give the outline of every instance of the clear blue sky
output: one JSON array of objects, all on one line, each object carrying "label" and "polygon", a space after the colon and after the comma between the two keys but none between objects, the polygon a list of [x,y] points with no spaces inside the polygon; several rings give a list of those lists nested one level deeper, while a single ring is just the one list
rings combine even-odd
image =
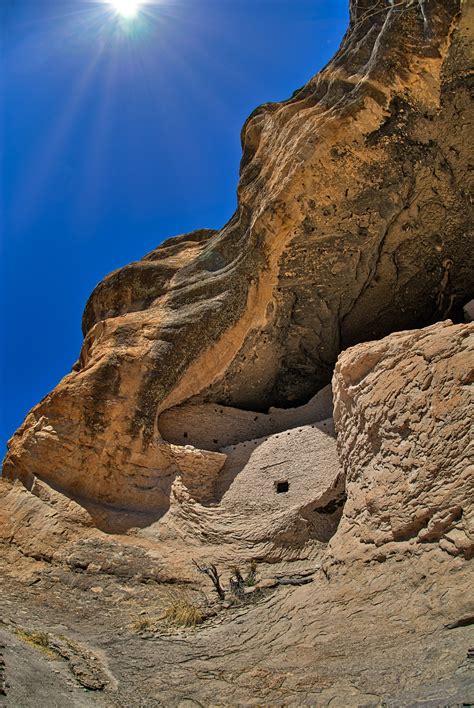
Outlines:
[{"label": "clear blue sky", "polygon": [[323,66],[337,49],[348,22],[348,0],[151,0],[131,23],[120,20],[106,0],[0,0],[1,63],[0,182],[1,233],[0,308],[0,403],[1,409],[0,450],[31,408],[67,373],[78,356],[82,340],[80,324],[83,306],[93,287],[111,270],[141,257],[166,237],[201,227],[221,227],[233,213],[240,155],[239,131],[247,115],[260,103],[285,99]]}]

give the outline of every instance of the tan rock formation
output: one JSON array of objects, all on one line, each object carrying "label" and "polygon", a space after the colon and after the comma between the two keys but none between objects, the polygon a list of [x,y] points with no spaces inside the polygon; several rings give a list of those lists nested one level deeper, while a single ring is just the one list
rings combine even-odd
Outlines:
[{"label": "tan rock formation", "polygon": [[232,564],[233,559],[256,559],[270,563],[321,557],[329,540],[335,532],[342,512],[341,501],[344,497],[344,487],[337,456],[332,420],[304,426],[265,438],[250,440],[224,449],[227,459],[219,477],[213,504],[205,507],[197,502],[178,478],[173,487],[173,496],[170,510],[159,522],[148,527],[139,535],[163,543],[181,553],[183,547],[197,555],[204,554],[221,562]]},{"label": "tan rock formation", "polygon": [[[274,434],[254,445],[240,443],[229,449],[217,507],[205,506],[192,500],[179,479],[173,486],[173,495],[182,497],[158,523],[163,528],[158,535],[153,524],[135,536],[104,535],[92,526],[78,534],[82,509],[42,486],[31,495],[18,481],[0,484],[0,542],[0,587],[3,608],[0,641],[4,641],[8,699],[15,705],[31,704],[33,690],[41,705],[81,705],[128,706],[238,705],[331,706],[422,706],[471,705],[474,682],[472,640],[474,613],[472,598],[472,472],[468,475],[468,433],[473,407],[471,396],[474,326],[444,322],[424,329],[394,334],[380,341],[357,345],[340,355],[334,379],[339,454],[346,474],[347,500],[339,527],[334,534],[341,512],[334,494],[334,441],[323,422]],[[273,562],[259,565],[257,585],[238,608],[222,602],[216,616],[195,629],[174,631],[159,621],[155,631],[147,630],[147,618],[163,611],[160,600],[171,591],[156,581],[150,584],[131,580],[167,580],[174,553],[182,567],[203,552],[220,564],[245,558],[244,546]],[[54,647],[59,627],[66,646],[79,647],[108,678],[102,694],[79,694],[69,679],[55,672],[18,641],[18,616],[25,626],[48,633]],[[289,491],[273,495],[272,486],[288,474]],[[49,546],[51,564],[39,551]],[[303,520],[313,531],[309,539]]]},{"label": "tan rock formation", "polygon": [[[28,677],[52,671],[33,656],[23,663],[20,639],[11,640],[20,604],[23,618],[35,629],[66,632],[102,665],[107,678],[103,696],[73,696],[78,705],[233,705],[430,706],[472,704],[472,581],[474,476],[470,440],[474,324],[432,323],[460,311],[472,292],[474,268],[468,196],[470,120],[468,94],[473,3],[456,0],[352,0],[350,27],[339,52],[323,71],[286,102],[259,107],[245,124],[238,212],[220,232],[202,230],[170,240],[141,260],[110,275],[93,292],[84,314],[84,343],[78,365],[28,416],[11,441],[0,485],[0,587],[7,672]],[[194,631],[175,634],[163,625],[145,641],[134,628],[172,582],[185,581],[198,595],[203,586],[191,560],[216,562],[226,583],[231,565],[258,559],[258,586],[237,609],[220,604],[215,618]],[[64,696],[70,706],[69,685],[53,675],[37,696]],[[31,700],[31,689],[18,679],[10,691],[18,706]],[[333,379],[334,413],[329,381],[339,353]]]},{"label": "tan rock formation", "polygon": [[190,468],[189,473],[177,475],[170,488],[169,509],[164,515],[156,512],[123,510],[82,500],[75,502],[36,479],[30,493],[20,482],[0,481],[0,539],[21,551],[24,555],[80,567],[91,562],[106,566],[124,573],[123,565],[128,564],[127,576],[138,574],[165,580],[171,577],[189,579],[194,576],[192,559],[212,560],[228,566],[253,559],[270,563],[322,559],[329,540],[336,531],[341,516],[344,497],[344,484],[338,461],[333,425],[331,419],[233,445],[223,450],[226,460],[219,477],[208,487],[200,467]]},{"label": "tan rock formation", "polygon": [[[138,262],[109,275],[93,292],[84,314],[84,343],[78,365],[29,415],[11,442],[3,473],[33,489],[37,478],[79,502],[133,513],[164,514],[169,508],[173,482],[181,476],[199,499],[207,499],[226,459],[216,442],[203,449],[188,449],[174,431],[187,425],[194,406],[222,405],[257,412],[306,403],[329,379],[339,351],[357,341],[374,339],[391,331],[443,317],[463,304],[473,286],[472,242],[468,214],[469,115],[468,111],[469,31],[473,5],[455,0],[432,0],[428,3],[352,0],[350,28],[338,53],[325,69],[285,103],[263,105],[252,114],[242,132],[243,151],[238,208],[230,222],[219,232],[202,230],[170,240]],[[159,427],[169,425],[173,410],[173,445]],[[230,438],[218,427],[213,439]]]},{"label": "tan rock formation", "polygon": [[338,559],[382,559],[399,552],[417,553],[436,544],[450,555],[471,559],[474,554],[474,457],[472,447],[472,423],[474,411],[474,324],[454,325],[448,321],[417,331],[397,333],[379,341],[359,345],[344,352],[338,360],[333,381],[339,457],[346,476],[347,502],[338,532],[331,542],[331,554]]}]

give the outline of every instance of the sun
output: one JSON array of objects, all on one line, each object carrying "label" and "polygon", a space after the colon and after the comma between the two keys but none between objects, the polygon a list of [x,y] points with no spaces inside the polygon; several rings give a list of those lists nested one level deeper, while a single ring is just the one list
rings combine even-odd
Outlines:
[{"label": "sun", "polygon": [[109,0],[110,4],[114,7],[115,11],[123,17],[126,18],[133,18],[137,14],[139,10],[141,5],[143,4],[143,0]]}]

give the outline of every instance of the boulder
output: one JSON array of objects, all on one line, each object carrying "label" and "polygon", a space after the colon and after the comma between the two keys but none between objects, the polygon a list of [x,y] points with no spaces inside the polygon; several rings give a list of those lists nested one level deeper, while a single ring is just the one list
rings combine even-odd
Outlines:
[{"label": "boulder", "polygon": [[474,468],[470,443],[472,434],[474,363],[474,324],[455,325],[447,321],[421,330],[396,333],[379,341],[359,345],[344,352],[337,362],[333,383],[339,458],[345,475],[347,500],[338,530],[330,543],[330,554],[337,559],[383,560],[390,554],[414,554],[437,547],[449,554],[470,559],[474,554]]}]

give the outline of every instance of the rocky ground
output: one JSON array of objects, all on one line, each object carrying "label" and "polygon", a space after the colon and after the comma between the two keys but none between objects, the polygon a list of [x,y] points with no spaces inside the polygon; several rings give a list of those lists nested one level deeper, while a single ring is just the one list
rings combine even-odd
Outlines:
[{"label": "rocky ground", "polygon": [[[0,632],[7,688],[2,705],[16,707],[117,706],[320,705],[343,706],[466,706],[474,703],[474,604],[470,603],[468,577],[458,562],[435,550],[430,556],[380,563],[325,574],[317,569],[278,571],[270,567],[258,568],[259,575],[284,577],[286,581],[305,576],[305,585],[280,584],[251,595],[250,599],[230,607],[214,600],[210,585],[206,589],[210,617],[194,628],[176,628],[162,617],[171,596],[184,592],[195,601],[202,600],[198,577],[194,588],[138,582],[99,573],[70,571],[31,561],[28,573],[14,578],[2,562],[2,616]],[[56,647],[69,647],[62,657]]]}]

